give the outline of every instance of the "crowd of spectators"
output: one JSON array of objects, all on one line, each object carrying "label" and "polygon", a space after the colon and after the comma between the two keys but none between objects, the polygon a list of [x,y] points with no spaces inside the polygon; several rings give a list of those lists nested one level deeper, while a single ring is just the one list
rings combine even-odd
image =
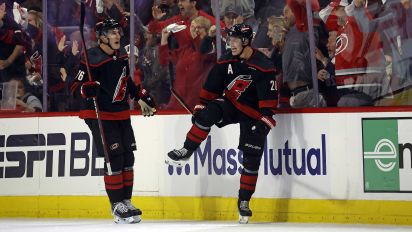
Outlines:
[{"label": "crowd of spectators", "polygon": [[[226,51],[227,29],[237,23],[248,23],[254,30],[253,47],[265,53],[278,70],[276,77],[280,101],[278,107],[340,107],[398,105],[409,105],[412,99],[412,9],[411,0],[259,0],[249,0],[134,0],[134,14],[130,13],[131,4],[130,0],[102,0],[105,8],[101,14],[96,11],[95,0],[86,0],[85,33],[87,48],[97,45],[93,25],[106,18],[113,18],[122,25],[124,36],[121,43],[128,51],[134,50],[135,59],[133,77],[136,84],[141,84],[151,92],[160,109],[179,110],[184,109],[172,93],[179,95],[190,109],[196,104],[201,87],[211,68],[221,53]],[[24,94],[17,94],[17,109],[24,111],[78,111],[79,103],[69,93],[68,87],[76,75],[83,50],[79,28],[80,20],[80,0],[47,0],[47,10],[43,11],[42,0],[0,0],[0,84],[12,82],[24,87]],[[313,22],[308,22],[306,1],[310,3]],[[314,51],[310,47],[311,35],[314,40]],[[311,58],[314,53],[317,62],[312,65]],[[318,75],[313,77],[313,68]],[[47,100],[46,104],[41,104],[41,100]],[[134,30],[134,38],[129,36]]]}]

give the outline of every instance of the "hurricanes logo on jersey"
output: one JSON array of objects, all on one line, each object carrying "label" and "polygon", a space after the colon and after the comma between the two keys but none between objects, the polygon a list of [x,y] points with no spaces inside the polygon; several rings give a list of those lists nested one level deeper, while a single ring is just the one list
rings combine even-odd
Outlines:
[{"label": "hurricanes logo on jersey", "polygon": [[233,80],[231,82],[227,87],[228,90],[227,95],[229,95],[229,97],[236,99],[238,99],[245,90],[250,86],[252,82],[252,78],[251,75],[239,75]]},{"label": "hurricanes logo on jersey", "polygon": [[336,49],[335,56],[344,51],[347,47],[349,42],[347,34],[343,33],[341,35],[340,34],[336,40]]},{"label": "hurricanes logo on jersey", "polygon": [[125,98],[127,86],[127,82],[128,78],[126,74],[126,67],[124,67],[121,75],[118,81],[115,92],[113,96],[113,103],[115,102],[119,102],[123,100]]}]

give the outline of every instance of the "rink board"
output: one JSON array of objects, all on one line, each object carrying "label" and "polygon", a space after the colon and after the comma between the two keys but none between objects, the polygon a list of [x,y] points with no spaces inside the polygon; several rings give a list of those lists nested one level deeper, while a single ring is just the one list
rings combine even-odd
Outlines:
[{"label": "rink board", "polygon": [[[412,147],[412,114],[408,112],[356,113],[323,113],[281,114],[277,116],[277,127],[268,135],[256,190],[252,204],[254,221],[329,222],[359,223],[412,224],[412,187],[408,180],[412,179],[411,151]],[[96,156],[90,132],[83,121],[74,116],[56,117],[0,118],[0,217],[109,217],[107,198],[105,194],[102,173],[103,160]],[[190,115],[160,115],[152,118],[133,116],[132,120],[138,149],[135,153],[136,161],[135,166],[134,201],[143,210],[146,219],[225,220],[234,220],[238,217],[235,209],[242,155],[237,148],[239,133],[237,124],[220,129],[213,128],[209,137],[200,147],[186,166],[178,170],[164,164],[164,157],[170,149],[180,148],[190,125]]]}]

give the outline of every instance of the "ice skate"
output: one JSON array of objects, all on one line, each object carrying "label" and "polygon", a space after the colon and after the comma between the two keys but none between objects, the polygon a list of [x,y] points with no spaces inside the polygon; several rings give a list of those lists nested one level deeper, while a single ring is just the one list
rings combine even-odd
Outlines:
[{"label": "ice skate", "polygon": [[183,167],[183,166],[190,158],[193,153],[194,152],[186,149],[186,148],[182,148],[178,150],[174,149],[174,150],[169,152],[165,161],[166,164],[171,165],[177,167]]},{"label": "ice skate", "polygon": [[250,218],[252,216],[252,212],[249,207],[249,201],[244,201],[238,200],[238,205],[239,219],[239,223],[242,224],[247,224],[249,220],[249,216]]},{"label": "ice skate", "polygon": [[139,223],[141,220],[142,211],[134,206],[131,202],[131,200],[123,200],[123,202],[127,207],[131,213],[133,218],[133,222],[131,223]]},{"label": "ice skate", "polygon": [[113,204],[112,205],[112,214],[114,218],[114,222],[118,224],[130,224],[134,222],[133,216],[131,212],[126,205],[122,202],[117,202]]}]

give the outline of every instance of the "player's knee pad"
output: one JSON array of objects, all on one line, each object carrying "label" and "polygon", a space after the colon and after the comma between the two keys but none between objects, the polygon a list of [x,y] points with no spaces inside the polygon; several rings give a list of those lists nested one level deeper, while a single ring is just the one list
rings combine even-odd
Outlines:
[{"label": "player's knee pad", "polygon": [[220,105],[215,102],[213,101],[208,104],[206,108],[194,114],[193,118],[195,123],[203,127],[209,127],[209,128],[213,125],[217,123],[221,120],[223,115],[223,111]]},{"label": "player's knee pad", "polygon": [[240,138],[239,144],[238,148],[244,152],[244,154],[249,154],[257,157],[261,157],[263,153],[265,142],[265,140],[263,139],[253,138],[255,139],[244,139]]},{"label": "player's knee pad", "polygon": [[[113,173],[117,172],[121,172],[123,170],[124,164],[124,157],[120,155],[115,155],[117,156],[111,156],[110,158],[110,162],[111,170]],[[106,165],[105,164],[105,169],[107,169]]]},{"label": "player's knee pad", "polygon": [[266,139],[266,135],[264,134],[254,134],[250,129],[250,123],[243,123],[245,124],[241,124],[240,133],[239,144],[238,148],[244,152],[246,154],[252,154],[256,156],[261,156],[263,153],[263,151]]},{"label": "player's knee pad", "polygon": [[124,155],[123,169],[128,170],[132,170],[134,165],[135,159],[133,152],[129,151],[131,152],[125,152]]},{"label": "player's knee pad", "polygon": [[246,172],[250,174],[257,173],[259,169],[262,156],[263,155],[260,155],[244,153],[243,156],[243,168],[244,168],[243,172]]}]

